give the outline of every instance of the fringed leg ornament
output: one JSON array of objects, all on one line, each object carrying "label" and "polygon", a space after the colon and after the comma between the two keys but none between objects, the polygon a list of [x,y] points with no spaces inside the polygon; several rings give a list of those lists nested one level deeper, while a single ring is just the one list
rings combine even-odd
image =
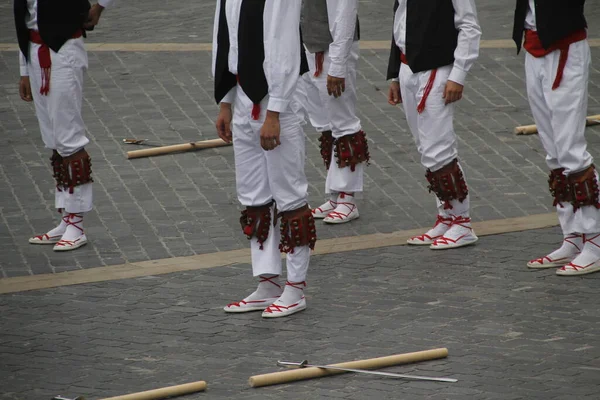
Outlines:
[{"label": "fringed leg ornament", "polygon": [[334,140],[331,131],[323,131],[319,139],[320,145],[319,144],[320,149],[320,153],[324,162],[327,171],[330,167],[332,155]]},{"label": "fringed leg ornament", "polygon": [[336,159],[336,163],[339,168],[350,167],[351,171],[355,171],[356,165],[365,161],[368,165],[370,158],[368,147],[368,143],[365,132],[359,130],[359,132],[341,137],[334,140],[334,152]]},{"label": "fringed leg ornament", "polygon": [[557,206],[563,207],[563,203],[572,203],[572,195],[567,177],[564,174],[564,168],[558,168],[550,171],[549,180],[548,179],[550,193],[554,199],[553,202],[553,206]]},{"label": "fringed leg ornament", "polygon": [[[269,234],[271,223],[275,226],[277,221],[272,219],[272,208],[274,201],[269,202],[271,203],[261,206],[249,206],[244,209],[240,218],[240,222],[243,232],[249,240],[256,237],[262,251],[264,242],[267,240]],[[277,215],[276,210],[274,215]]]},{"label": "fringed leg ornament", "polygon": [[426,177],[429,183],[429,192],[433,192],[444,205],[444,209],[452,209],[451,200],[457,200],[462,203],[467,198],[468,190],[462,171],[458,164],[458,160],[454,159],[453,161],[439,170],[432,172],[431,170],[427,170]]},{"label": "fringed leg ornament", "polygon": [[308,246],[313,250],[317,239],[315,221],[308,204],[298,209],[280,213],[281,221],[280,229],[281,233],[280,251],[287,253],[294,253],[294,247]]},{"label": "fringed leg ornament", "polygon": [[579,208],[587,206],[592,206],[600,210],[599,193],[599,188],[594,165],[591,165],[586,169],[568,176],[568,185],[571,190],[571,202],[575,213]]},{"label": "fringed leg ornament", "polygon": [[70,194],[74,194],[74,187],[93,182],[91,175],[91,158],[85,149],[81,149],[81,150],[69,156],[62,158],[62,185]]}]

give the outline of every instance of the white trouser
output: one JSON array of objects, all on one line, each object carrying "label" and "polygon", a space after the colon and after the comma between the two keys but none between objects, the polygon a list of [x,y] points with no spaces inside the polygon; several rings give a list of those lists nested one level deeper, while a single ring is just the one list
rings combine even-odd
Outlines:
[{"label": "white trouser", "polygon": [[[318,77],[314,77],[315,69],[315,55],[306,51],[307,58],[310,70],[302,76],[299,85],[300,96],[306,95],[302,102],[305,106],[305,110],[313,127],[319,132],[331,131],[334,138],[338,138],[357,133],[362,129],[360,121],[356,114],[356,104],[357,100],[356,83],[357,65],[359,57],[359,41],[354,41],[347,65],[347,72],[345,80],[345,90],[341,97],[336,98],[327,94],[327,73],[330,63],[329,52],[325,52],[322,72]],[[326,193],[349,192],[347,193],[363,192],[363,180],[364,162],[357,165],[353,173],[349,167],[339,168],[333,155],[326,179]]]},{"label": "white trouser", "polygon": [[[85,127],[81,114],[83,94],[84,73],[88,65],[87,55],[82,38],[68,40],[61,48],[58,53],[50,50],[51,60],[51,70],[50,89],[48,95],[40,95],[40,89],[42,82],[38,54],[39,44],[30,43],[30,61],[28,65],[28,70],[36,113],[39,122],[42,139],[46,148],[55,150],[63,157],[71,155],[82,149],[90,142],[85,133]],[[70,194],[67,190],[60,191],[56,189],[55,198],[55,208],[63,208],[67,212],[72,213],[89,212],[92,208],[92,182],[74,187],[74,193]]]},{"label": "white trouser", "polygon": [[[232,131],[236,171],[236,183],[238,198],[242,206],[261,206],[275,200],[278,212],[290,211],[306,206],[308,185],[304,170],[305,162],[305,139],[300,119],[292,110],[297,109],[295,105],[290,106],[290,110],[280,113],[280,146],[270,151],[262,150],[260,143],[260,131],[265,119],[268,100],[268,96],[262,101],[260,118],[254,121],[251,116],[252,102],[238,84],[234,103]],[[279,221],[275,227],[271,226],[268,237],[261,250],[257,238],[251,238],[252,267],[254,276],[265,274],[281,275],[282,265],[279,248],[280,238]],[[294,248],[294,253],[287,255],[287,279],[292,282],[300,282],[305,280],[310,258],[310,250],[308,246]]]},{"label": "white trouser", "polygon": [[[445,66],[437,69],[436,76],[431,90],[426,100],[425,107],[421,114],[416,110],[423,97],[425,88],[431,75],[431,71],[413,73],[407,64],[402,63],[399,76],[401,94],[408,125],[411,131],[421,158],[422,165],[433,172],[438,170],[452,162],[458,155],[458,142],[453,126],[454,104],[446,105],[443,96],[444,91],[452,66]],[[469,217],[470,196],[468,195],[462,203],[456,200],[451,201],[453,209],[445,210],[438,198],[436,202],[439,214],[445,217],[452,215]]]},{"label": "white trouser", "polygon": [[[559,88],[552,89],[559,63],[560,51],[555,51],[543,57],[537,58],[527,52],[525,64],[528,98],[534,119],[538,129],[539,137],[547,154],[546,163],[550,169],[565,168],[564,174],[567,175],[584,170],[592,164],[593,160],[587,149],[585,134],[586,119],[588,100],[588,82],[591,59],[589,44],[586,39],[570,45],[568,57]],[[600,211],[592,206],[582,207],[574,213],[571,205],[563,202],[563,206],[556,206],[563,233],[600,233]]]}]

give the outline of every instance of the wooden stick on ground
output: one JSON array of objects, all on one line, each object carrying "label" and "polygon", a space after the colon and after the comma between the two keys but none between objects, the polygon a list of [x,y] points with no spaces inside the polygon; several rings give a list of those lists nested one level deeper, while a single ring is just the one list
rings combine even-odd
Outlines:
[{"label": "wooden stick on ground", "polygon": [[[448,356],[448,350],[445,348],[439,348],[430,350],[401,354],[369,359],[353,361],[330,365],[345,368],[366,369],[378,369],[397,365],[444,358]],[[253,376],[249,378],[249,383],[251,387],[259,387],[279,384],[345,373],[345,371],[333,370],[329,370],[313,367],[298,369]]]},{"label": "wooden stick on ground", "polygon": [[205,381],[199,381],[195,382],[167,387],[141,392],[133,393],[125,395],[101,399],[104,400],[156,400],[198,392],[206,390],[207,385]]},{"label": "wooden stick on ground", "polygon": [[[536,125],[527,125],[525,126],[519,126],[515,128],[514,133],[518,135],[527,135],[534,134],[538,133]],[[600,124],[600,115],[591,115],[593,116],[588,116],[587,119],[586,126],[589,126],[596,125]]]},{"label": "wooden stick on ground", "polygon": [[127,158],[129,159],[153,156],[173,153],[176,152],[181,152],[195,150],[212,148],[231,145],[220,139],[211,139],[213,140],[208,140],[174,145],[157,147],[148,149],[138,150],[127,152]]}]

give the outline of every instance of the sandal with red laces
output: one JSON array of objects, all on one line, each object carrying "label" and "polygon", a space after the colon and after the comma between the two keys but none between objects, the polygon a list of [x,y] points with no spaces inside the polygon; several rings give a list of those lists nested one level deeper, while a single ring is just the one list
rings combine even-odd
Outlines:
[{"label": "sandal with red laces", "polygon": [[436,222],[433,228],[428,231],[424,234],[412,237],[406,241],[410,245],[429,245],[433,244],[436,239],[441,238],[444,233],[451,227],[452,222],[452,218],[439,215],[438,214]]},{"label": "sandal with red laces", "polygon": [[350,195],[345,193],[340,193],[338,199],[337,205],[335,209],[328,214],[324,219],[324,223],[335,224],[339,224],[348,222],[353,220],[359,218],[359,214],[357,206],[354,202],[350,202],[342,201],[347,197],[354,197]]},{"label": "sandal with red laces", "polygon": [[595,262],[591,263],[584,266],[573,264],[575,263],[571,262],[561,268],[557,269],[556,275],[563,276],[572,276],[583,275],[595,272],[600,271],[600,261]]},{"label": "sandal with red laces", "polygon": [[555,268],[564,266],[572,261],[580,253],[583,246],[582,241],[582,235],[576,234],[570,234],[565,237],[562,245],[560,248],[546,256],[532,260],[527,263],[527,267],[534,269]]},{"label": "sandal with red laces", "polygon": [[584,245],[581,253],[571,262],[556,271],[556,274],[562,276],[570,276],[583,275],[595,272],[600,271],[600,234],[583,234],[583,241]]},{"label": "sandal with red laces", "polygon": [[[241,313],[255,311],[263,311],[277,300],[281,293],[281,286],[272,280],[279,278],[279,276],[269,277],[260,277],[259,286],[256,291],[242,301],[231,303],[224,307],[224,311],[230,313]],[[260,284],[269,283],[276,287],[268,288]]]},{"label": "sandal with red laces", "polygon": [[55,228],[45,234],[32,237],[28,240],[30,244],[41,245],[46,245],[55,244],[59,242],[64,233],[66,229],[68,218],[68,214],[62,217],[61,224]]},{"label": "sandal with red laces", "polygon": [[475,234],[471,226],[471,219],[460,216],[453,218],[450,229],[440,238],[436,239],[430,247],[431,249],[438,250],[448,249],[461,247],[473,244],[479,239]]},{"label": "sandal with red laces", "polygon": [[336,202],[332,200],[329,200],[320,206],[314,209],[312,209],[312,212],[313,218],[318,219],[323,219],[327,217],[330,212],[334,211],[337,206],[337,202]]},{"label": "sandal with red laces", "polygon": [[31,244],[42,245],[46,245],[55,244],[59,242],[62,236],[63,235],[51,236],[47,235],[49,234],[42,234],[44,235],[40,235],[29,238],[29,243]]},{"label": "sandal with red laces", "polygon": [[[65,233],[62,237],[56,244],[53,249],[55,251],[67,251],[74,250],[78,248],[83,246],[88,243],[86,235],[84,234],[84,230],[79,225],[83,220],[83,214],[78,214],[72,213],[68,214],[65,221],[67,225],[67,229]],[[81,233],[79,236],[72,239],[63,239],[69,231],[69,227],[73,227],[75,229],[80,231]]]},{"label": "sandal with red laces", "polygon": [[[284,317],[305,310],[307,306],[305,297],[303,294],[303,289],[307,284],[304,282],[300,282],[292,283],[288,281],[286,284],[286,289],[280,298],[266,308],[262,314],[262,318],[275,318]],[[297,297],[299,293],[301,297]],[[293,298],[295,300],[289,300]]]}]

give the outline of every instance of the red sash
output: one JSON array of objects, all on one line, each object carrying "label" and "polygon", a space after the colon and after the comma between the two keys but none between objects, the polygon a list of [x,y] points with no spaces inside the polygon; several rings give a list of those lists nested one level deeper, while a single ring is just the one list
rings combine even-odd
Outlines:
[{"label": "red sash", "polygon": [[[38,31],[33,30],[29,30],[30,37],[30,41],[36,44],[39,44],[40,46],[38,50],[38,57],[42,75],[42,82],[40,92],[43,95],[47,95],[49,91],[50,81],[51,62],[50,51],[49,47],[44,43]],[[82,36],[82,31],[78,30],[72,37],[74,39],[78,38]]]},{"label": "red sash", "polygon": [[557,50],[560,51],[559,63],[555,79],[552,88],[554,90],[559,87],[562,79],[565,66],[568,58],[569,48],[571,44],[587,39],[587,33],[585,29],[582,29],[552,44],[548,49],[544,49],[538,35],[537,31],[526,30],[525,37],[524,47],[528,53],[537,58],[543,57]]},{"label": "red sash", "polygon": [[[418,113],[422,113],[425,108],[426,101],[432,89],[435,79],[437,73],[437,69],[433,69],[430,73],[429,79],[424,89],[423,96],[417,108]],[[408,62],[405,55],[401,52],[401,62],[408,65]]]},{"label": "red sash", "polygon": [[[253,109],[252,107],[251,115],[253,120],[259,120],[261,109],[260,103],[255,103],[257,104],[253,104]],[[240,83],[239,75],[236,75],[238,86]]]}]

